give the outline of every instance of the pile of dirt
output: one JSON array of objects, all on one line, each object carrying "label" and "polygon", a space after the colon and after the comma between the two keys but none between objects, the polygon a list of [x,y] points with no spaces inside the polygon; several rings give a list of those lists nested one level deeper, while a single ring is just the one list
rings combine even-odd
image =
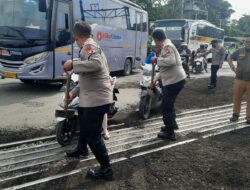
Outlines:
[{"label": "pile of dirt", "polygon": [[[207,87],[209,80],[208,78],[196,79],[192,79],[186,80],[186,84],[184,89],[182,90],[177,99],[175,107],[176,109],[176,113],[180,113],[189,110],[200,109],[212,107],[220,106],[228,104],[232,104],[232,89],[234,77],[219,77],[217,87],[214,89],[208,89]],[[138,112],[138,105],[132,105],[125,110],[121,110],[114,119],[110,121],[110,124],[125,122],[128,126],[136,121],[142,121]],[[161,108],[159,108],[151,111],[151,117],[161,116]]]},{"label": "pile of dirt", "polygon": [[116,190],[146,190],[151,189],[176,190],[198,189],[207,190],[248,190],[250,186],[249,176],[250,178],[250,153],[249,149],[250,127],[242,130],[236,131],[207,139],[203,139],[184,145],[158,152],[142,157],[119,163],[113,165],[116,180],[111,182],[99,181],[94,182],[82,179],[82,183],[78,181],[76,187],[72,189],[81,189]]}]

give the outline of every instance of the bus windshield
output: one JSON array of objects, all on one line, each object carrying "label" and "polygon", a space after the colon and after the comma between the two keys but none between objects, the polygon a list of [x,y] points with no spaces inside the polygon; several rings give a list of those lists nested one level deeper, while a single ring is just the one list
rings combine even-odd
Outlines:
[{"label": "bus windshield", "polygon": [[187,22],[182,20],[178,21],[170,20],[165,21],[167,20],[163,21],[157,21],[155,24],[155,29],[161,28],[159,29],[165,28],[165,32],[168,38],[172,40],[181,40],[183,39],[182,32],[182,28],[186,23]]},{"label": "bus windshield", "polygon": [[48,12],[49,8],[48,7],[50,4],[50,0],[46,0],[47,6],[47,12],[39,12],[39,0],[0,0],[0,39],[29,40],[48,40],[48,25],[49,27],[48,20]]}]

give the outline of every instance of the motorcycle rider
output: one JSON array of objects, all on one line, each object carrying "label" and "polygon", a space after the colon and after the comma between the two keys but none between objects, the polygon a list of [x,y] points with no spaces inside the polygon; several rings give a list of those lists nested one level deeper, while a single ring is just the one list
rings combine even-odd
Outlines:
[{"label": "motorcycle rider", "polygon": [[187,75],[187,78],[190,78],[189,63],[189,59],[191,56],[191,51],[192,50],[188,49],[188,47],[187,43],[183,42],[182,42],[180,47],[178,51],[179,51],[180,56],[185,58],[185,62],[182,63],[184,69]]},{"label": "motorcycle rider", "polygon": [[97,43],[92,39],[91,32],[91,26],[84,22],[78,22],[74,25],[73,32],[74,38],[78,46],[82,48],[80,55],[80,60],[76,61],[68,60],[64,65],[64,70],[69,71],[73,70],[75,74],[79,74],[79,82],[77,87],[71,91],[69,99],[65,99],[65,104],[68,104],[75,96],[79,94],[80,102],[79,111],[80,135],[77,147],[71,152],[66,153],[68,157],[78,157],[81,155],[87,156],[88,152],[86,147],[87,143],[100,164],[100,169],[96,171],[92,169],[88,171],[86,177],[88,178],[113,180],[113,172],[111,168],[109,158],[105,144],[101,136],[102,124],[105,113],[107,113],[112,102],[112,97],[111,86],[109,80],[109,72],[106,58],[103,52]]},{"label": "motorcycle rider", "polygon": [[144,64],[153,64],[151,62],[151,58],[156,56],[156,58],[159,54],[161,50],[156,46],[154,42],[152,42],[152,51],[148,56],[145,61]]},{"label": "motorcycle rider", "polygon": [[[200,46],[197,50],[196,54],[203,53],[204,53],[208,50],[206,49],[204,44],[200,44]],[[205,55],[204,56],[205,58]]]},{"label": "motorcycle rider", "polygon": [[[176,121],[176,116],[175,111],[174,104],[178,95],[185,85],[185,81],[186,75],[181,62],[181,58],[176,48],[172,43],[166,36],[163,30],[158,29],[153,32],[152,36],[157,47],[159,47],[161,50],[159,57],[155,57],[151,58],[151,62],[158,65],[160,72],[160,78],[163,84],[162,90],[163,94],[162,107],[163,120],[165,127],[158,135],[159,138],[174,140],[176,139],[174,131],[174,128],[178,128]],[[155,82],[156,84],[157,78],[154,82],[150,88],[154,88]]]},{"label": "motorcycle rider", "polygon": [[[196,53],[195,56],[195,57],[198,56],[202,56],[203,58],[204,68],[207,73],[207,62],[206,55],[203,54],[207,52],[208,45],[206,44],[200,44],[200,48],[198,48]],[[193,66],[192,69],[193,71]]]}]

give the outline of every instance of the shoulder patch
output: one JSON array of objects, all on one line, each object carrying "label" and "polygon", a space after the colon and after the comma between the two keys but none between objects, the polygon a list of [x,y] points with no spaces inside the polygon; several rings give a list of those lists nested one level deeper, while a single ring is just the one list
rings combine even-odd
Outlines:
[{"label": "shoulder patch", "polygon": [[84,51],[89,55],[93,54],[94,51],[91,45],[85,45],[84,50]]},{"label": "shoulder patch", "polygon": [[165,45],[163,49],[166,54],[172,53],[171,52],[171,48],[168,44],[166,47]]}]

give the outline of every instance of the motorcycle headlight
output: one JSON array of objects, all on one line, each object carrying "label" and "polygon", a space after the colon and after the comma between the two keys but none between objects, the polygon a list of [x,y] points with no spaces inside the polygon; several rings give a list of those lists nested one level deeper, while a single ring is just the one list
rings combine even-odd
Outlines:
[{"label": "motorcycle headlight", "polygon": [[32,64],[37,62],[45,58],[49,53],[50,52],[42,52],[44,53],[40,53],[32,56],[25,59],[24,62],[27,64]]}]

